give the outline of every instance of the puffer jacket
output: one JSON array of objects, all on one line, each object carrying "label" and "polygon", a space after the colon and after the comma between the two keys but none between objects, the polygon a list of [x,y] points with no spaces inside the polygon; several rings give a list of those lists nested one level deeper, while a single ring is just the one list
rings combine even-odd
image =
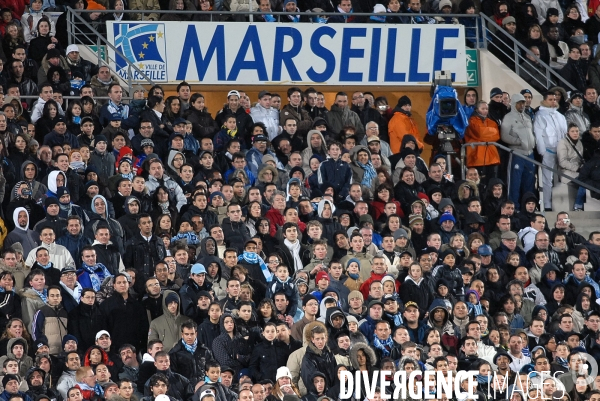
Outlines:
[{"label": "puffer jacket", "polygon": [[43,307],[45,303],[38,294],[33,288],[25,288],[20,294],[22,302],[22,319],[25,324],[31,333],[31,323],[36,312]]},{"label": "puffer jacket", "polygon": [[51,355],[58,355],[62,350],[62,340],[65,335],[68,334],[67,325],[68,315],[66,310],[59,304],[57,308],[46,305],[36,312],[32,324],[32,336],[35,342],[44,336],[46,336]]},{"label": "puffer jacket", "polygon": [[404,135],[411,135],[415,138],[419,149],[423,149],[423,143],[420,139],[421,135],[420,135],[415,121],[411,114],[399,108],[395,108],[393,116],[388,124],[388,128],[390,143],[389,142],[392,153],[398,153],[400,150]]},{"label": "puffer jacket", "polygon": [[511,100],[511,110],[504,118],[501,125],[501,139],[512,149],[517,153],[525,155],[530,155],[535,148],[535,137],[533,134],[533,126],[531,118],[524,112],[518,112],[516,108],[516,103],[525,100],[522,94],[514,94]]},{"label": "puffer jacket", "polygon": [[[575,144],[568,135],[559,141],[557,148],[557,161],[559,170],[560,170],[572,177],[577,178],[580,169],[584,162],[583,157],[583,145],[580,139]],[[565,177],[560,178],[566,183],[571,181]]]},{"label": "puffer jacket", "polygon": [[263,339],[263,341],[257,344],[253,349],[249,365],[251,375],[255,382],[259,382],[266,379],[275,380],[278,367],[286,365],[289,356],[289,352],[285,346],[278,340],[270,341]]},{"label": "puffer jacket", "polygon": [[171,179],[166,173],[162,175],[163,181],[161,184],[154,176],[150,175],[146,184],[149,193],[153,194],[156,189],[161,185],[164,185],[167,189],[169,193],[169,199],[173,202],[177,202],[177,210],[179,211],[183,205],[187,205],[187,199],[184,195],[182,189],[177,182]]},{"label": "puffer jacket", "polygon": [[[273,141],[272,140],[279,135],[279,116],[277,110],[273,108],[267,109],[258,104],[250,109],[250,114],[254,121],[255,122],[262,122],[266,127],[269,140]],[[232,8],[234,3],[232,0]]]},{"label": "puffer jacket", "polygon": [[565,116],[567,123],[573,123],[577,125],[579,129],[581,135],[589,129],[591,124],[590,119],[586,112],[584,112],[583,107],[578,107],[571,104],[569,109],[566,111]]},{"label": "puffer jacket", "polygon": [[316,393],[311,377],[315,371],[322,372],[325,376],[326,384],[326,388],[332,387],[337,381],[337,371],[336,367],[337,363],[334,355],[327,345],[321,350],[314,346],[313,342],[309,342],[306,348],[306,352],[302,360],[300,374],[307,389],[310,392]]},{"label": "puffer jacket", "polygon": [[[490,118],[483,118],[475,112],[469,120],[469,124],[465,132],[465,143],[478,142],[496,142],[500,140],[500,134],[497,123]],[[476,167],[500,164],[500,159],[497,148],[491,145],[489,146],[476,146],[475,148],[467,147],[467,165],[470,167]]]},{"label": "puffer jacket", "polygon": [[157,318],[152,320],[148,334],[148,343],[152,340],[159,340],[163,342],[164,351],[169,352],[173,347],[181,338],[181,333],[180,328],[182,324],[190,319],[184,315],[180,315],[180,309],[181,303],[180,301],[176,315],[173,315],[168,309],[166,303],[166,299],[169,294],[177,294],[173,291],[167,290],[163,292],[162,303],[163,314]]},{"label": "puffer jacket", "polygon": [[328,130],[331,132],[337,133],[341,132],[344,126],[349,125],[355,127],[355,132],[358,136],[362,136],[365,134],[365,130],[358,114],[353,111],[348,107],[340,108],[337,104],[333,104],[329,112],[324,117],[328,125]]},{"label": "puffer jacket", "polygon": [[449,290],[456,296],[461,296],[463,291],[463,280],[460,268],[455,265],[452,269],[450,266],[444,264],[435,267],[432,273],[432,277],[436,280],[443,279],[449,284]]}]

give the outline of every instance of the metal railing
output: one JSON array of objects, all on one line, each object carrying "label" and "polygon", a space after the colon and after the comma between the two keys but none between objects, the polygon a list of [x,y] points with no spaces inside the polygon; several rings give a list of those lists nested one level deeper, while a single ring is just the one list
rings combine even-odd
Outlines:
[{"label": "metal railing", "polygon": [[[574,86],[557,73],[554,69],[542,61],[516,39],[508,33],[494,21],[484,14],[479,14],[482,20],[483,32],[482,38],[485,48],[489,50],[488,35],[492,36],[496,42],[492,44],[499,52],[511,60],[514,64],[515,68],[514,72],[520,76],[523,72],[542,87],[547,89],[558,84],[567,90],[577,90]],[[545,82],[540,81],[536,75],[532,71],[538,72],[543,74],[545,78]],[[502,38],[496,33],[502,32],[504,38],[510,38],[510,43],[504,42]],[[512,54],[505,53],[500,45],[504,45],[504,49],[512,49]],[[528,55],[535,59],[538,63],[534,64],[525,56]],[[526,63],[531,69],[531,71],[521,66]]]},{"label": "metal railing", "polygon": [[[96,44],[98,62],[97,65],[108,65],[112,72],[111,63],[103,61],[100,50],[102,45],[113,50],[115,54],[127,61],[128,70],[127,77],[127,83],[130,89],[133,85],[132,72],[134,71],[142,77],[141,81],[154,86],[154,82],[148,78],[146,74],[133,63],[128,60],[122,52],[118,51],[116,47],[106,39],[106,37],[80,15],[82,13],[99,13],[99,10],[75,10],[67,6],[67,14],[69,44],[76,44],[87,45]],[[102,26],[106,26],[103,21]],[[108,11],[103,10],[104,14]]]},{"label": "metal railing", "polygon": [[[600,189],[592,186],[581,181],[577,178],[570,176],[555,168],[547,166],[537,161],[519,153],[512,149],[495,142],[475,142],[471,143],[466,143],[461,145],[461,152],[460,156],[461,168],[461,175],[463,180],[465,179],[466,169],[466,148],[469,147],[474,148],[477,146],[494,146],[507,152],[509,155],[508,167],[512,165],[512,160],[513,156],[520,158],[532,163],[542,169],[548,170],[561,177],[567,178],[574,183],[592,192],[600,194]],[[506,185],[507,189],[507,197],[510,193],[510,186],[511,174],[507,174],[507,181]],[[542,202],[542,196],[538,197]]]}]

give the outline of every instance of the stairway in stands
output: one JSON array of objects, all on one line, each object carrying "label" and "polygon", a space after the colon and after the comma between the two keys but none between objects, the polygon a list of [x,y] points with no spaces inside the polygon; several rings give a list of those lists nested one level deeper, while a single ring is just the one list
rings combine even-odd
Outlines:
[{"label": "stairway in stands", "polygon": [[572,208],[576,192],[576,186],[569,190],[568,185],[557,182],[553,189],[553,212],[546,212],[548,223],[552,227],[556,219],[556,214],[561,211],[568,211],[571,222],[575,227],[575,231],[587,238],[590,232],[600,230],[600,200],[592,199],[588,190],[587,193],[587,201],[584,207],[585,211],[581,212],[573,212]]}]

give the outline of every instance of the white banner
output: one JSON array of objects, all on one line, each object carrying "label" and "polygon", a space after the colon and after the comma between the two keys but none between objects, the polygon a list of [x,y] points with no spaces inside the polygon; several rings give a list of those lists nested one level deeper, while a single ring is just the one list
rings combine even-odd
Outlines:
[{"label": "white banner", "polygon": [[[447,70],[452,72],[456,85],[467,85],[464,27],[460,25],[397,25],[370,23],[366,24],[267,23],[205,22],[188,23],[170,22],[133,23],[109,21],[108,26],[108,40],[154,82],[172,82],[185,80],[191,83],[252,85],[261,84],[344,85],[430,85],[434,71]],[[110,48],[109,57],[115,69],[122,78],[128,79],[128,64]],[[140,80],[139,73],[133,72],[132,80]]]}]

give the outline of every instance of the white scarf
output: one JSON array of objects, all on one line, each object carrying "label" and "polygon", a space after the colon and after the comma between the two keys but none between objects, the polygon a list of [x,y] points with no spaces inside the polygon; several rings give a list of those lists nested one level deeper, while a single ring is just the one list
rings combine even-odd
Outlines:
[{"label": "white scarf", "polygon": [[290,251],[294,259],[295,266],[294,270],[297,271],[299,270],[297,269],[302,267],[302,262],[300,256],[299,252],[300,254],[301,245],[299,240],[295,240],[297,241],[295,243],[291,243],[291,242],[285,238],[284,243],[286,246]]},{"label": "white scarf", "polygon": [[68,287],[61,281],[60,284],[75,300],[78,304],[80,302],[81,294],[83,288],[82,287],[79,282],[75,281],[75,288],[72,290]]}]

